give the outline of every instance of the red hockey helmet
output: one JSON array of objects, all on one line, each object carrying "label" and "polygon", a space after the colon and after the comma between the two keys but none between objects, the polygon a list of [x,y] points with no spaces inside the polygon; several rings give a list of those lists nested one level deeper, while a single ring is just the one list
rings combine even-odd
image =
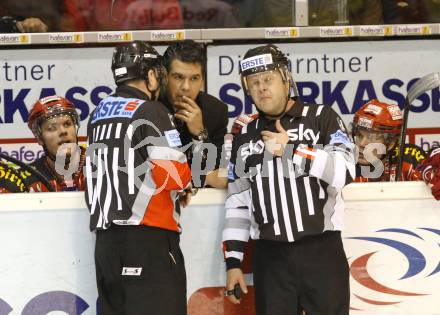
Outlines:
[{"label": "red hockey helmet", "polygon": [[79,119],[78,114],[73,104],[68,100],[62,97],[54,95],[43,98],[37,101],[33,106],[29,114],[28,125],[35,137],[39,139],[41,136],[41,124],[48,119],[55,116],[66,115],[70,117],[75,125],[79,128]]},{"label": "red hockey helmet", "polygon": [[370,131],[391,134],[399,134],[402,126],[402,113],[398,105],[384,103],[377,100],[373,99],[361,107],[355,114],[353,122],[353,132],[360,128],[366,129]]}]

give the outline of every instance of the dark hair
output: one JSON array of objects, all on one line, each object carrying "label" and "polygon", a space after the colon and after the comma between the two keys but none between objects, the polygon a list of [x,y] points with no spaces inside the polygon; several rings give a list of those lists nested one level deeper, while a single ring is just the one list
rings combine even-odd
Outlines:
[{"label": "dark hair", "polygon": [[172,61],[176,59],[182,62],[187,63],[199,63],[202,67],[202,73],[204,76],[206,64],[206,59],[205,50],[202,44],[197,43],[192,40],[184,40],[175,42],[168,46],[166,50],[163,55],[163,63],[165,67],[168,72],[170,71]]}]

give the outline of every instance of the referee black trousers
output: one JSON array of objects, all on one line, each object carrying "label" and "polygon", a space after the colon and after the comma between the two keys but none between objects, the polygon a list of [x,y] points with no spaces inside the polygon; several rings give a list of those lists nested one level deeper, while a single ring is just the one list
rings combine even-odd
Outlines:
[{"label": "referee black trousers", "polygon": [[186,276],[183,256],[179,246],[179,233],[158,228],[143,226],[124,226],[112,225],[108,230],[97,230],[95,253],[95,260],[97,284],[99,297],[98,302],[102,315],[186,315]]},{"label": "referee black trousers", "polygon": [[301,314],[301,310],[305,310],[307,315],[349,315],[349,269],[342,242],[340,232],[329,231],[317,236],[309,236],[293,243],[258,240],[255,246],[253,267],[255,292],[256,310],[256,315],[294,315]]}]

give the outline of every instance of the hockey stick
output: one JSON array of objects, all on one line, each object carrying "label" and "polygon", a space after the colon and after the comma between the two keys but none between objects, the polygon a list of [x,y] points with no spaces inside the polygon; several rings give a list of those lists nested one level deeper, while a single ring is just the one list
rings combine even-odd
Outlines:
[{"label": "hockey stick", "polygon": [[402,129],[400,135],[400,143],[398,161],[397,172],[396,177],[396,181],[401,181],[401,174],[403,159],[403,154],[406,137],[407,124],[410,106],[415,99],[424,93],[440,86],[440,73],[431,73],[421,78],[414,83],[409,90],[405,99],[403,119]]},{"label": "hockey stick", "polygon": [[21,168],[29,172],[34,175],[46,186],[49,191],[50,192],[54,192],[56,191],[47,178],[37,170],[26,164],[16,159],[4,154],[0,153],[0,159],[4,159],[15,164]]}]

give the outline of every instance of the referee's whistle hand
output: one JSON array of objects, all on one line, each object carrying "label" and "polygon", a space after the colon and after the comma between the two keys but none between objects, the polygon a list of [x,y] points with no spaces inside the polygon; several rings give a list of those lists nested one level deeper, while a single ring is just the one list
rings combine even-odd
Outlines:
[{"label": "referee's whistle hand", "polygon": [[[240,286],[241,291],[246,294],[248,293],[247,288],[242,271],[238,268],[234,268],[227,271],[227,273],[226,290],[229,291],[234,290],[234,286],[238,283]],[[227,298],[231,303],[236,304],[240,304],[240,299],[237,299],[233,294],[231,295],[227,295]]]},{"label": "referee's whistle hand", "polygon": [[284,152],[284,149],[289,141],[289,137],[286,130],[282,126],[280,120],[276,120],[275,124],[277,132],[273,132],[266,130],[261,132],[262,139],[265,144],[266,149],[272,154],[278,156],[282,156]]}]

